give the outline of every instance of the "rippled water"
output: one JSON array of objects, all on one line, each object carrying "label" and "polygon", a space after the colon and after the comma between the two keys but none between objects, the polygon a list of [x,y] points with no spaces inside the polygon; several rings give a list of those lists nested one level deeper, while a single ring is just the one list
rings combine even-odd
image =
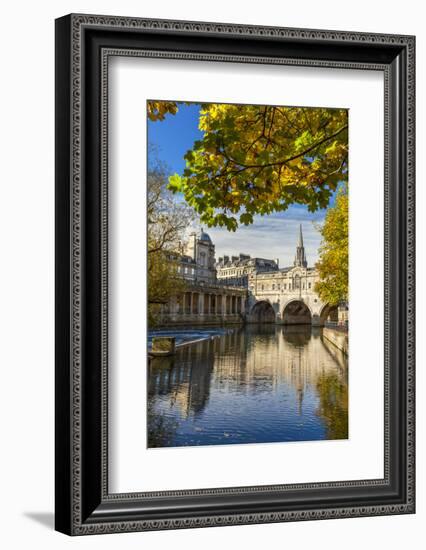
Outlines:
[{"label": "rippled water", "polygon": [[159,447],[341,439],[348,438],[348,377],[346,356],[321,336],[321,330],[308,327],[281,327],[273,325],[250,325],[213,340],[209,340],[181,349],[172,357],[151,359],[148,383],[148,447]]}]

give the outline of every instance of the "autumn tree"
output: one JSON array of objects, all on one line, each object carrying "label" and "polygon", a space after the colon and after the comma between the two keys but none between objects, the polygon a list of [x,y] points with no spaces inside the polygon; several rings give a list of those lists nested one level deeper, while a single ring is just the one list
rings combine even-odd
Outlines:
[{"label": "autumn tree", "polygon": [[[348,171],[348,111],[344,109],[222,104],[200,104],[199,128],[203,133],[202,139],[195,141],[191,150],[185,154],[186,166],[182,174],[169,177],[169,189],[184,196],[186,202],[199,214],[201,222],[209,226],[223,226],[235,232],[239,224],[250,225],[256,214],[264,215],[285,210],[292,204],[305,205],[311,212],[328,207],[330,199],[338,188],[347,189]],[[329,209],[321,231],[323,239],[318,266],[321,279],[316,289],[325,303],[336,304],[348,298],[348,199],[346,191],[340,191],[335,206]],[[148,118],[153,122],[178,113],[179,102],[148,102]]]},{"label": "autumn tree", "polygon": [[[210,226],[225,226],[229,230],[235,230],[239,224],[252,224],[255,213],[262,215],[285,210],[292,204],[304,204],[311,211],[327,207],[330,198],[340,182],[347,180],[348,140],[348,112],[344,109],[288,107],[249,105],[217,104],[201,104],[200,109],[199,128],[203,133],[203,138],[194,142],[192,149],[185,154],[186,166],[182,175],[174,174],[169,181],[169,189],[182,193],[187,203],[199,213],[200,221]],[[149,102],[148,107],[148,117],[152,120],[163,120],[167,113],[176,114],[179,105],[172,102]]]},{"label": "autumn tree", "polygon": [[166,169],[158,162],[157,165],[149,171],[147,181],[148,186],[147,203],[148,231],[148,312],[149,322],[151,326],[155,324],[162,307],[169,302],[172,297],[176,296],[185,290],[185,283],[178,271],[180,264],[179,260],[186,232],[194,217],[194,212],[182,201],[178,201],[167,188],[167,182]]},{"label": "autumn tree", "polygon": [[348,228],[349,224],[348,213],[348,195],[346,190],[342,188],[338,192],[334,206],[328,209],[326,215],[324,223],[321,228],[322,241],[320,249],[320,255],[318,263],[316,265],[319,273],[320,281],[316,283],[315,290],[323,301],[332,305],[338,305],[340,302],[348,300],[348,269],[349,243]]},{"label": "autumn tree", "polygon": [[324,421],[327,432],[327,439],[348,439],[348,386],[347,381],[341,379],[337,373],[333,372],[322,372],[319,376],[316,385],[319,398],[319,403],[317,413]]},{"label": "autumn tree", "polygon": [[157,101],[151,100],[147,102],[147,115],[149,120],[153,121],[164,120],[167,114],[176,114],[178,111],[178,103],[171,101]]}]

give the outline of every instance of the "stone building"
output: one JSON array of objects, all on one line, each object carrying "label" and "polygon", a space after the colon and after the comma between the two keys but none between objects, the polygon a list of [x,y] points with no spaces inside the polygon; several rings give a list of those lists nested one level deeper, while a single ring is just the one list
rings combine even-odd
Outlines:
[{"label": "stone building", "polygon": [[179,263],[178,274],[188,281],[193,282],[216,283],[215,254],[215,248],[208,234],[201,230],[201,234],[197,236],[196,232],[191,233],[188,243],[185,248],[184,253],[179,256],[175,255],[170,255],[170,259]]},{"label": "stone building", "polygon": [[249,255],[240,253],[239,256],[227,256],[219,257],[216,267],[218,281],[226,285],[241,286],[248,287],[248,277],[253,274],[268,271],[278,271],[278,261],[260,258],[253,258]]},{"label": "stone building", "polygon": [[285,324],[303,324],[322,325],[329,320],[337,320],[337,307],[331,307],[323,302],[315,291],[315,284],[319,279],[318,273],[314,267],[308,267],[303,240],[302,226],[300,225],[298,238],[293,266],[284,268],[271,272],[254,273],[249,276],[248,283],[249,296],[247,316],[247,322],[273,322]]},{"label": "stone building", "polygon": [[179,261],[179,268],[178,272],[185,280],[190,281],[195,281],[197,277],[197,266],[194,260],[191,256],[183,255],[178,258],[176,257],[172,259]]},{"label": "stone building", "polygon": [[202,324],[252,323],[307,324],[321,326],[330,321],[347,324],[348,310],[347,303],[338,307],[324,303],[315,291],[315,285],[320,276],[314,266],[309,268],[304,246],[302,227],[300,225],[293,266],[279,269],[278,261],[259,258],[253,258],[246,254],[231,257],[223,256],[215,263],[215,248],[208,234],[202,230],[200,235],[192,234],[184,255],[181,257],[180,266],[181,274],[188,282],[187,292],[175,298],[164,309],[164,324],[183,324],[187,325]]},{"label": "stone building", "polygon": [[162,323],[169,325],[192,325],[242,323],[244,322],[247,305],[247,286],[228,286],[217,279],[215,263],[215,247],[208,234],[201,230],[200,234],[192,233],[184,253],[179,260],[179,271],[181,275],[187,282],[187,289],[185,293],[172,299],[162,310]]},{"label": "stone building", "polygon": [[185,256],[191,259],[193,264],[195,267],[195,280],[199,282],[212,283],[216,282],[215,253],[215,247],[210,238],[210,236],[201,229],[201,234],[198,236],[195,232],[191,233],[188,244],[185,251]]},{"label": "stone building", "polygon": [[247,306],[247,289],[242,287],[235,287],[216,284],[209,284],[201,282],[193,282],[183,294],[172,299],[163,313],[163,322],[167,324],[192,326],[205,324],[206,325],[239,324],[244,322]]}]

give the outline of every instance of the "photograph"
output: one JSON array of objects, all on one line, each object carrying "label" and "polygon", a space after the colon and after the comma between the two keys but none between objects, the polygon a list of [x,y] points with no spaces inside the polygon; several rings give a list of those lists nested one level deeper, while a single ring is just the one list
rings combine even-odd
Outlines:
[{"label": "photograph", "polygon": [[[46,412],[56,460],[42,460],[47,473],[55,472],[55,531],[72,536],[122,534],[124,547],[131,532],[172,531],[169,546],[190,530],[196,538],[203,529],[225,526],[224,538],[197,539],[195,546],[228,547],[241,538],[234,528],[268,523],[294,544],[316,545],[328,519],[337,545],[358,548],[366,528],[388,548],[404,547],[416,512],[415,489],[415,269],[416,35],[421,21],[401,11],[385,21],[382,6],[359,10],[326,10],[313,2],[294,17],[288,9],[241,10],[230,3],[201,18],[202,4],[190,9],[167,1],[148,12],[131,15],[70,13],[59,8],[55,21],[55,350],[55,431],[51,430],[52,410]],[[42,188],[28,176],[28,200],[22,201],[22,186],[17,186],[22,207],[53,228],[33,205]],[[40,392],[27,382],[24,402],[39,410]],[[39,234],[19,227],[13,234],[38,240],[31,250],[39,266]],[[9,291],[19,328],[25,320],[16,298],[28,288],[22,284],[18,294]],[[12,184],[22,169],[39,165],[30,161],[13,163]],[[28,88],[28,71],[11,71]],[[27,374],[42,380],[30,356]],[[22,273],[28,274],[31,256],[22,255]],[[44,155],[46,140],[31,138],[29,151],[41,143]],[[38,509],[24,505],[26,523]],[[34,352],[32,341],[14,348]],[[53,65],[47,49],[40,65]],[[48,113],[49,93],[47,102],[33,112]],[[256,549],[265,538],[249,538]],[[41,127],[53,139],[52,124]],[[9,369],[25,381],[22,369]],[[32,441],[23,439],[25,456]],[[44,181],[48,168],[42,166],[40,181]],[[42,269],[43,285],[52,286]],[[224,12],[229,22],[218,22]]]},{"label": "photograph", "polygon": [[147,315],[148,319],[147,416],[147,448],[299,442],[349,439],[348,385],[349,343],[349,111],[346,107],[262,105],[151,99],[147,101]]}]

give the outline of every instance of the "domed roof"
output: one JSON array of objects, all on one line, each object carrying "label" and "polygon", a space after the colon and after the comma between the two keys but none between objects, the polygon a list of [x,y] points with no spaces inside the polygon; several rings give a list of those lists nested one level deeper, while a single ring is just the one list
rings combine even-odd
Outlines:
[{"label": "domed roof", "polygon": [[201,229],[200,241],[211,243],[212,242],[210,236]]}]

